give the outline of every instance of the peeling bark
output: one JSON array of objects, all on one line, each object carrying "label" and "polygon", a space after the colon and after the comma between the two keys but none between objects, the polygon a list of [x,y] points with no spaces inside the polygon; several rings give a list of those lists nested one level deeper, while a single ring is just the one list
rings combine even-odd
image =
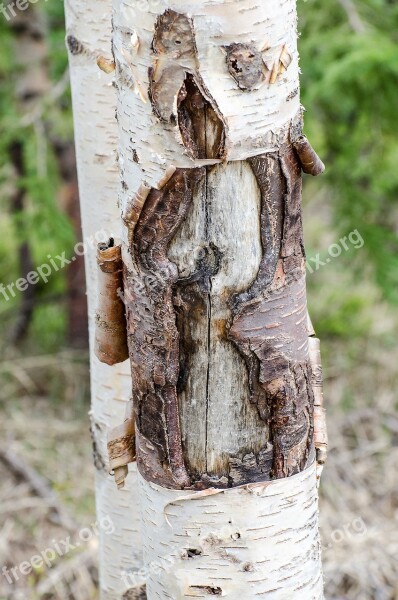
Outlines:
[{"label": "peeling bark", "polygon": [[304,173],[309,174],[315,176],[321,175],[325,170],[325,166],[319,157],[311,146],[308,140],[305,136],[301,134],[298,138],[293,140],[293,146],[298,156],[299,161]]},{"label": "peeling bark", "polygon": [[309,348],[312,377],[312,384],[314,395],[314,441],[316,452],[317,464],[322,468],[327,460],[328,440],[326,421],[326,412],[324,408],[323,389],[323,378],[320,349],[320,341],[314,337],[310,337],[309,342]]},{"label": "peeling bark", "polygon": [[136,457],[135,423],[133,401],[130,400],[127,405],[125,419],[123,424],[109,431],[107,445],[109,457],[109,464],[110,468],[113,472],[118,489],[124,488],[125,484],[125,480],[128,474],[128,464],[134,462]]},{"label": "peeling bark", "polygon": [[111,365],[123,362],[129,357],[127,343],[125,309],[122,298],[123,288],[123,265],[120,245],[115,245],[112,237],[107,244],[100,243],[98,247],[97,260],[99,269],[98,282],[98,306],[96,316],[95,354],[101,362]]}]

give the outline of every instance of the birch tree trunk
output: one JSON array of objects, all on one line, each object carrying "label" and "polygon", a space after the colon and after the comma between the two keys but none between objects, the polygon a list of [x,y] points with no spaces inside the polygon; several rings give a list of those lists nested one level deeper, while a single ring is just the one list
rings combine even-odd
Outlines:
[{"label": "birch tree trunk", "polygon": [[117,235],[120,229],[120,215],[117,202],[119,183],[116,161],[117,131],[115,116],[116,97],[111,81],[97,66],[97,57],[104,54],[111,56],[111,6],[109,0],[99,0],[94,3],[88,3],[83,0],[68,0],[65,4],[67,23],[67,44],[69,51],[72,87],[79,183],[84,241],[89,312],[91,357],[92,427],[96,473],[96,497],[98,523],[113,523],[114,532],[110,534],[110,526],[99,528],[99,551],[101,598],[108,600],[118,600],[131,597],[131,587],[123,577],[123,572],[133,567],[137,569],[141,566],[141,545],[139,531],[139,513],[137,507],[135,466],[131,467],[131,474],[124,490],[116,495],[113,481],[109,474],[109,467],[106,449],[108,429],[118,424],[123,417],[131,391],[131,378],[128,362],[112,366],[101,363],[94,354],[94,319],[98,301],[98,291],[97,242],[104,241],[107,236]]},{"label": "birch tree trunk", "polygon": [[[118,97],[119,163],[122,181],[120,200],[123,224],[124,297],[133,384],[134,408],[112,439],[109,447],[118,485],[123,485],[123,465],[134,456],[133,430],[134,426],[142,508],[142,525],[147,599],[175,600],[218,595],[232,599],[265,597],[280,600],[321,600],[323,596],[318,525],[316,457],[323,464],[326,448],[319,354],[307,316],[301,205],[302,172],[320,174],[324,167],[302,132],[302,111],[299,99],[296,0],[139,0],[115,0],[113,46]],[[112,242],[101,250],[113,256],[118,253]]]}]

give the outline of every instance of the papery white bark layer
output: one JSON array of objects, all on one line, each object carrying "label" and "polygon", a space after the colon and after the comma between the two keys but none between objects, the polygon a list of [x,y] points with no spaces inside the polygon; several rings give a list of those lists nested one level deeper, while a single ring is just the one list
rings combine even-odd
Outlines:
[{"label": "papery white bark layer", "polygon": [[205,492],[187,493],[162,488],[139,478],[141,490],[143,543],[147,577],[147,600],[187,600],[193,597],[207,598],[216,595],[233,600],[264,598],[271,600],[323,600],[323,588],[318,527],[318,500],[315,470],[314,466],[293,477],[272,482],[253,484],[227,490],[209,490]]},{"label": "papery white bark layer", "polygon": [[101,54],[111,55],[111,8],[109,0],[99,0],[94,4],[81,0],[69,0],[65,4],[67,23],[67,40],[69,45],[80,197],[83,226],[83,237],[86,249],[85,255],[90,329],[92,413],[92,426],[96,449],[96,463],[98,467],[96,475],[96,494],[100,555],[101,597],[107,600],[119,600],[128,588],[122,578],[122,571],[135,567],[139,568],[141,563],[139,528],[139,516],[137,508],[135,466],[131,469],[126,488],[121,492],[117,492],[113,478],[109,476],[108,460],[106,446],[108,430],[123,421],[126,403],[131,395],[131,376],[128,362],[112,367],[100,363],[94,354],[94,319],[97,302],[97,277],[96,244],[109,236],[117,235],[120,230],[120,213],[117,202],[117,198],[120,182],[116,164],[117,130],[115,115],[116,96],[110,77],[97,68],[96,57]]},{"label": "papery white bark layer", "polygon": [[[130,190],[137,191],[141,183],[156,187],[169,166],[192,167],[221,161],[192,159],[182,145],[177,126],[160,121],[153,111],[148,92],[150,81],[149,70],[155,66],[156,60],[152,45],[157,18],[167,10],[186,15],[191,23],[196,52],[174,59],[174,66],[192,74],[201,82],[202,92],[209,98],[224,122],[226,137],[226,159],[231,160],[242,160],[248,157],[275,150],[279,147],[281,132],[299,110],[299,96],[296,0],[275,0],[271,2],[256,0],[212,0],[208,1],[158,0],[123,0],[116,8],[114,18],[114,49],[118,73],[119,102],[122,108],[119,112],[120,142],[123,149],[122,174]],[[262,54],[265,66],[279,59],[284,46],[292,62],[273,84],[263,82],[250,91],[242,91],[227,69],[225,47],[235,43],[250,44]],[[138,163],[130,164],[134,156],[138,157]],[[174,99],[177,105],[178,87]]]}]

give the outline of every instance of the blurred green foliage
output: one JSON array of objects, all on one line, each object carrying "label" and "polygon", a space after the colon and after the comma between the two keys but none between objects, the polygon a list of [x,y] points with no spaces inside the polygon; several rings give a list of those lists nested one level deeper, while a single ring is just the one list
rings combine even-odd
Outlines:
[{"label": "blurred green foliage", "polygon": [[[375,278],[384,297],[394,303],[398,302],[398,158],[396,104],[398,84],[398,3],[387,0],[353,0],[349,2],[313,0],[298,0],[303,105],[309,110],[306,116],[306,133],[328,167],[326,175],[307,185],[306,198],[321,196],[333,220],[318,224],[322,231],[333,231],[336,240],[357,228],[364,240],[364,248],[357,253],[344,253],[322,278],[310,277],[310,288],[323,282],[328,309],[322,314],[315,308],[315,319],[321,334],[334,337],[347,337],[347,321],[351,324],[350,335],[362,335],[370,322],[365,308],[376,299],[362,296],[354,287],[365,278]],[[60,182],[57,162],[50,143],[43,145],[35,125],[24,125],[14,97],[19,68],[14,59],[12,30],[1,15],[0,27],[0,204],[3,214],[7,215],[0,226],[0,279],[6,285],[20,276],[16,251],[21,240],[28,239],[36,265],[46,262],[47,257],[73,248],[73,231],[58,205],[57,192]],[[52,274],[48,284],[39,290],[41,301],[31,329],[36,341],[45,349],[50,349],[62,341],[65,307],[51,301],[52,296],[61,294],[65,287],[65,271]],[[55,87],[64,77],[67,65],[64,37],[63,3],[57,0],[34,4],[48,21],[49,75]],[[47,132],[61,139],[72,139],[71,99],[67,89],[59,98],[45,98],[43,112]],[[16,139],[23,143],[25,176],[17,183],[27,191],[28,205],[23,214],[9,215],[10,181],[9,145]],[[17,309],[18,299],[5,304],[0,296],[0,316],[7,316]],[[328,290],[326,280],[340,277],[341,270],[344,290]],[[315,244],[322,242],[315,233],[309,240],[309,253],[321,251]],[[307,205],[318,207],[323,203],[309,201]]]},{"label": "blurred green foliage", "polygon": [[[73,135],[70,91],[67,84],[59,94],[44,96],[40,115],[33,117],[22,110],[16,98],[16,89],[24,67],[15,57],[16,32],[1,14],[0,22],[0,208],[3,216],[0,223],[0,281],[6,286],[21,277],[20,267],[18,263],[18,247],[24,240],[28,242],[34,265],[39,266],[49,261],[49,256],[53,257],[65,251],[70,252],[74,244],[74,236],[72,227],[59,205],[59,192],[61,184],[58,161],[51,140],[63,141],[72,139]],[[30,331],[36,349],[50,351],[62,343],[65,327],[65,305],[59,302],[65,290],[65,270],[52,273],[47,284],[40,282],[35,286],[38,298]],[[48,52],[48,74],[53,90],[67,74],[67,57],[64,40],[65,32],[63,2],[55,0],[32,7],[44,21],[48,35],[46,41]],[[8,330],[17,316],[21,295],[18,291],[16,297],[7,301],[0,295],[0,315]],[[19,178],[12,164],[10,149],[15,142],[21,144],[23,161],[23,176]],[[17,188],[24,191],[24,209],[18,213],[11,210],[11,202]]]},{"label": "blurred green foliage", "polygon": [[358,228],[365,241],[362,259],[353,265],[359,278],[363,276],[364,266],[372,265],[372,272],[388,301],[398,302],[398,144],[398,122],[396,115],[398,80],[398,4],[389,0],[353,0],[349,2],[313,0],[304,3],[299,0],[300,45],[302,74],[302,100],[308,111],[306,118],[306,131],[327,165],[325,180],[318,184],[329,186],[331,208],[338,237]]}]

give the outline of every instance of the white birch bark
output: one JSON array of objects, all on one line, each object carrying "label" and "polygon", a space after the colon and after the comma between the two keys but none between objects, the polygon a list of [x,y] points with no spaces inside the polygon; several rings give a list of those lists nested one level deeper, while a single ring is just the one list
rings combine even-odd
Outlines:
[{"label": "white birch bark", "polygon": [[[120,194],[122,214],[130,223],[123,233],[125,266],[133,275],[136,271],[127,245],[134,234],[130,215],[137,221],[150,187],[161,189],[169,172],[231,161],[226,167],[220,166],[208,176],[204,211],[199,191],[193,199],[187,217],[170,246],[168,258],[177,266],[180,277],[189,274],[191,260],[203,239],[202,227],[206,220],[207,234],[223,253],[221,268],[211,280],[209,334],[202,329],[190,331],[197,348],[184,397],[179,397],[183,443],[192,458],[196,447],[206,445],[206,452],[197,456],[196,466],[220,473],[220,455],[239,446],[240,466],[254,460],[256,452],[269,450],[266,428],[262,442],[258,437],[259,421],[241,417],[251,409],[245,364],[232,346],[218,341],[216,325],[229,317],[227,305],[219,301],[231,290],[242,291],[252,283],[260,264],[259,223],[259,191],[249,170],[238,162],[250,157],[276,151],[288,141],[291,128],[300,114],[296,0],[114,0],[114,48],[118,94],[119,161],[124,190]],[[281,480],[207,492],[179,491],[163,488],[140,477],[143,541],[148,600],[177,600],[218,595],[232,599],[323,600],[323,589],[319,545],[316,474],[314,463],[301,474]],[[222,157],[211,159],[194,158],[174,118],[186,74],[193,76],[204,98],[210,103],[225,127],[225,147]],[[227,48],[234,44],[249,44],[263,59],[264,71],[249,88],[243,91],[227,66]],[[154,36],[159,16],[170,10],[187,17],[188,22],[174,42],[178,48],[161,53],[154,52]],[[159,93],[157,105],[147,90],[168,71],[167,84]],[[154,445],[141,439],[142,454],[154,452]],[[300,338],[291,342],[306,349],[307,341]],[[247,430],[238,429],[241,420],[250,425]],[[250,447],[254,429],[257,447]],[[300,306],[300,323],[305,317]],[[289,314],[294,321],[294,306]]]},{"label": "white birch bark", "polygon": [[320,546],[317,528],[318,514],[317,498],[315,492],[316,474],[314,466],[297,475],[271,483],[251,484],[229,490],[208,490],[194,494],[161,488],[140,478],[143,507],[144,553],[145,563],[149,565],[147,580],[147,599],[187,600],[194,597],[209,598],[215,595],[234,600],[266,598],[270,600],[318,600],[324,597],[320,561]]},{"label": "white birch bark", "polygon": [[121,576],[124,571],[141,566],[141,545],[139,531],[139,514],[137,506],[135,466],[129,468],[131,472],[124,490],[117,493],[113,479],[109,474],[108,460],[106,447],[108,430],[123,421],[126,403],[131,395],[131,376],[128,362],[111,367],[98,361],[94,354],[94,317],[97,304],[97,283],[98,269],[96,259],[96,241],[105,241],[105,236],[118,235],[120,228],[120,214],[117,202],[119,179],[116,163],[117,131],[115,116],[116,99],[111,77],[99,70],[96,61],[98,55],[111,56],[111,8],[109,0],[100,0],[91,4],[83,0],[67,0],[65,4],[67,24],[67,44],[69,48],[80,197],[83,227],[83,238],[86,245],[86,273],[89,312],[93,441],[95,446],[97,518],[100,524],[103,519],[111,520],[115,531],[110,535],[109,527],[99,528],[99,558],[101,597],[105,600],[121,600],[131,587]]}]

